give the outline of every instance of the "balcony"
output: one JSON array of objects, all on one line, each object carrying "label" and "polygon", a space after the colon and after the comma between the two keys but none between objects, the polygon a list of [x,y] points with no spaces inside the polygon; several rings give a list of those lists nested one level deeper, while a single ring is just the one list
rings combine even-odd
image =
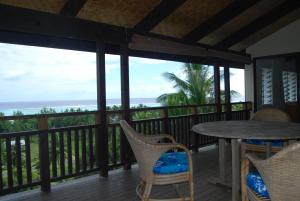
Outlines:
[{"label": "balcony", "polygon": [[[37,119],[37,130],[8,133],[1,133],[0,138],[1,145],[0,156],[0,177],[0,195],[36,188],[40,185],[42,191],[49,191],[53,185],[52,194],[39,194],[37,190],[29,191],[28,199],[43,199],[56,200],[56,196],[70,195],[82,200],[86,199],[85,196],[109,198],[116,195],[120,199],[124,197],[135,198],[134,186],[136,185],[137,173],[137,167],[133,166],[131,171],[114,170],[121,167],[125,170],[129,170],[134,162],[134,158],[126,140],[117,122],[123,117],[125,110],[107,111],[107,125],[96,124],[100,117],[98,112],[61,113],[57,114],[40,115],[6,116],[1,117],[0,121],[21,121],[27,119]],[[230,104],[231,111],[225,111],[227,105],[222,105],[222,111],[218,112],[217,105],[213,104],[188,106],[179,106],[133,109],[129,111],[131,121],[136,130],[148,134],[169,133],[180,143],[197,152],[199,147],[203,147],[216,143],[216,138],[194,135],[189,131],[194,124],[211,121],[224,120],[245,120],[249,118],[251,109],[248,102]],[[198,190],[207,189],[197,196],[203,197],[212,190],[221,193],[226,191],[204,185],[208,177],[216,174],[217,168],[216,150],[205,151],[201,150],[201,154],[194,154],[196,171]],[[55,118],[65,118],[69,116],[83,116],[86,115],[96,122],[91,125],[80,125],[56,128],[49,127],[49,120]],[[157,116],[145,119],[136,118],[136,113],[150,111]],[[111,171],[106,179],[88,175],[100,173],[105,178],[108,174],[108,170]],[[73,191],[80,186],[80,190],[77,195]],[[73,179],[81,178],[70,182],[64,182],[69,179]],[[111,190],[118,192],[110,195]],[[82,193],[87,191],[89,195]],[[114,188],[115,184],[119,188]]]}]

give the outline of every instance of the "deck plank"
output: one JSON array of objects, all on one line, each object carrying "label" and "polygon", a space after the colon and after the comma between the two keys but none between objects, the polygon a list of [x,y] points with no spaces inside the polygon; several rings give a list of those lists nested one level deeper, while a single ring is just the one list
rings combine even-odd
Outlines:
[{"label": "deck plank", "polygon": [[[130,170],[126,171],[120,170],[111,171],[108,178],[102,178],[97,175],[93,175],[70,181],[53,185],[51,193],[43,193],[38,189],[13,194],[0,197],[1,201],[84,201],[88,200],[99,201],[108,201],[112,200],[117,201],[122,201],[126,200],[135,201],[139,200],[135,193],[135,188],[138,181],[138,169],[136,165]],[[216,147],[202,150],[198,153],[193,154],[194,170],[195,200],[204,201],[224,201],[231,199],[231,193],[228,189],[210,184],[206,181],[209,177],[218,175],[218,151]],[[166,186],[162,187],[155,187],[150,196],[154,198],[161,197],[166,197],[176,195],[171,186]],[[187,191],[186,186],[179,186],[183,191]],[[228,179],[231,176],[227,173]]]}]

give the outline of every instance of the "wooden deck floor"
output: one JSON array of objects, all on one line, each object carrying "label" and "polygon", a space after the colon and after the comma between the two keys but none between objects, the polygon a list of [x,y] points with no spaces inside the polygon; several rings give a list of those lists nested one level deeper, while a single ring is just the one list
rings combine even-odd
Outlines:
[{"label": "wooden deck floor", "polygon": [[[138,169],[135,165],[130,171],[126,171],[118,170],[110,172],[109,177],[107,178],[102,178],[97,175],[90,176],[75,180],[53,185],[51,193],[43,193],[39,191],[39,189],[18,193],[0,197],[0,201],[84,201],[89,200],[94,201],[125,201],[123,200],[134,201],[138,199],[135,193],[135,188],[138,181]],[[202,149],[199,153],[193,154],[194,168],[195,200],[204,201],[222,201],[230,200],[231,196],[231,192],[228,189],[210,184],[206,181],[209,177],[218,175],[218,169],[217,147],[209,147],[211,148]],[[175,194],[173,189],[170,185],[169,186],[161,187],[154,188],[151,195],[155,198],[160,196],[167,197]],[[181,186],[182,190],[185,191],[185,186]]]}]

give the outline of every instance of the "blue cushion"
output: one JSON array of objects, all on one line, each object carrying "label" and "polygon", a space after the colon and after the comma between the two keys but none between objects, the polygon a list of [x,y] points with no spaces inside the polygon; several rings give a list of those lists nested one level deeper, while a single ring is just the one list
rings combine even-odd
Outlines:
[{"label": "blue cushion", "polygon": [[[266,141],[260,140],[250,139],[245,141],[248,142],[246,143],[257,145],[266,145]],[[275,147],[282,147],[283,145],[283,141],[279,140],[273,140],[272,142],[272,146]]]},{"label": "blue cushion", "polygon": [[269,198],[269,195],[265,185],[262,178],[257,171],[255,172],[250,172],[247,176],[247,183],[248,187],[250,187],[254,192],[263,197]]},{"label": "blue cushion", "polygon": [[157,174],[166,174],[179,173],[188,171],[189,167],[188,162],[188,157],[186,152],[172,152],[168,153],[164,153],[159,159],[156,163],[153,169],[153,172]]}]

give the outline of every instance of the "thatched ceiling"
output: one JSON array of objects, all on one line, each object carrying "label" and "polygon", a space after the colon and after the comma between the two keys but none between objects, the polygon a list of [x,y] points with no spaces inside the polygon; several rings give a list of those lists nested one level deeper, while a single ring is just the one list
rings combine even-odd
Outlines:
[{"label": "thatched ceiling", "polygon": [[100,23],[119,26],[134,31],[164,36],[187,42],[196,42],[214,47],[237,51],[242,51],[252,44],[292,22],[300,18],[300,1],[296,0],[191,0],[91,0],[0,0],[0,5],[2,4],[56,14],[73,18],[77,18]]}]

